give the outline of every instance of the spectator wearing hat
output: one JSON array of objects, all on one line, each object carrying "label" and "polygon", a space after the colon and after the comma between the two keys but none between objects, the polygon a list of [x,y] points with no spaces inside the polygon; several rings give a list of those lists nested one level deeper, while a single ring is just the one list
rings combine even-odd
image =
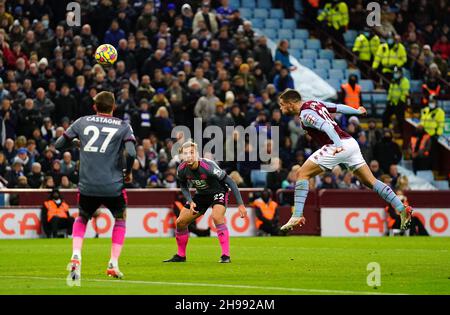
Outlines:
[{"label": "spectator wearing hat", "polygon": [[21,160],[19,159],[14,159],[13,163],[12,161],[12,166],[10,170],[6,172],[5,177],[6,182],[7,180],[7,187],[10,188],[14,188],[17,186],[19,177],[23,176],[26,174],[23,170],[23,164]]},{"label": "spectator wearing hat", "polygon": [[423,56],[425,59],[425,65],[428,66],[433,62],[434,58],[434,54],[431,49],[430,45],[424,45],[423,48],[422,52],[420,56]]},{"label": "spectator wearing hat", "polygon": [[30,158],[28,156],[28,152],[26,148],[20,148],[17,150],[17,154],[16,156],[13,160],[13,164],[17,161],[23,166],[23,170],[25,174],[31,171],[31,166],[32,162]]},{"label": "spectator wearing hat", "polygon": [[360,123],[359,118],[355,116],[351,116],[348,121],[348,124],[346,130],[353,138],[357,139],[359,134],[361,131]]},{"label": "spectator wearing hat", "polygon": [[193,21],[193,33],[197,33],[198,32],[200,28],[199,27],[200,22],[203,21],[206,27],[212,34],[216,34],[218,31],[218,27],[217,18],[216,14],[210,11],[210,7],[209,2],[204,2],[202,3],[201,8],[195,15]]},{"label": "spectator wearing hat", "polygon": [[159,88],[156,90],[156,94],[155,94],[150,102],[150,109],[152,116],[155,116],[157,111],[161,107],[165,107],[171,117],[173,117],[172,109],[171,108],[170,103],[165,94],[166,90],[163,88]]},{"label": "spectator wearing hat", "polygon": [[51,142],[51,140],[55,138],[56,133],[56,129],[50,117],[45,117],[43,120],[43,124],[41,127],[41,133],[43,138],[47,143]]}]

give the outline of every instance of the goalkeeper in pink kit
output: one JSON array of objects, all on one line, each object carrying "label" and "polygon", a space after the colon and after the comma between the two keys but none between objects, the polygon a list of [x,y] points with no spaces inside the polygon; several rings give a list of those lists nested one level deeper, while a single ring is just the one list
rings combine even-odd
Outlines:
[{"label": "goalkeeper in pink kit", "polygon": [[339,113],[355,115],[366,115],[364,106],[357,109],[344,105],[318,101],[303,101],[299,92],[292,89],[286,89],[279,97],[279,105],[283,114],[290,115],[300,115],[302,126],[312,138],[323,146],[311,155],[298,171],[295,187],[294,206],[294,213],[290,219],[280,230],[292,230],[296,225],[303,226],[306,222],[303,213],[304,204],[309,190],[309,179],[327,170],[333,169],[336,165],[343,164],[353,171],[362,183],[373,190],[388,203],[401,213],[401,229],[404,230],[408,228],[411,222],[412,208],[403,204],[390,187],[375,178],[362,156],[358,143],[347,133],[341,129],[329,113]]}]

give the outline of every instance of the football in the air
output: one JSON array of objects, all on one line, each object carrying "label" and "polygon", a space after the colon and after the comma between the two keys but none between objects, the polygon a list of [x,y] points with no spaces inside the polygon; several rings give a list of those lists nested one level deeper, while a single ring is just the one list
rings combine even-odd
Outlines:
[{"label": "football in the air", "polygon": [[117,51],[114,46],[113,46],[109,44],[102,44],[96,49],[95,56],[96,62],[102,65],[110,65],[114,64],[117,59]]}]

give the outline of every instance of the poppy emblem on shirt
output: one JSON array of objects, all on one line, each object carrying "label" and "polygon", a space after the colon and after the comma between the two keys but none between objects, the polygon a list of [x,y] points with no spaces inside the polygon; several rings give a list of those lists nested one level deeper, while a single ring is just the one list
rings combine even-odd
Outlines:
[{"label": "poppy emblem on shirt", "polygon": [[200,179],[204,180],[207,179],[207,175],[205,174],[200,174]]}]

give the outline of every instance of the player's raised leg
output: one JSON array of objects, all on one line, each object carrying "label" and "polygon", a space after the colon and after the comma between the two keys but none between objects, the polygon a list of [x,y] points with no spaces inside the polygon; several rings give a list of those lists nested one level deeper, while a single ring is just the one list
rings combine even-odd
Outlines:
[{"label": "player's raised leg", "polygon": [[190,233],[188,229],[189,224],[201,215],[202,213],[194,212],[190,209],[184,208],[181,211],[179,216],[176,221],[176,226],[175,235],[178,249],[176,254],[171,258],[163,262],[186,262],[186,250],[189,238]]},{"label": "player's raised leg", "polygon": [[383,183],[375,178],[367,165],[368,164],[364,164],[353,172],[360,180],[363,184],[372,189],[382,198],[388,203],[392,205],[395,209],[401,213],[401,229],[403,230],[408,229],[411,222],[412,210],[411,206],[405,206],[398,197],[392,190],[389,186]]},{"label": "player's raised leg", "polygon": [[308,159],[301,167],[298,171],[297,176],[297,180],[295,185],[294,200],[294,212],[292,216],[288,222],[280,228],[282,231],[286,231],[291,230],[297,225],[302,225],[306,222],[303,216],[303,211],[305,202],[308,194],[309,188],[309,179],[323,172],[319,165],[315,163]]},{"label": "player's raised leg", "polygon": [[229,231],[225,222],[225,215],[226,209],[223,205],[219,204],[214,204],[212,210],[212,218],[217,230],[217,234],[221,248],[221,257],[219,261],[221,263],[231,263],[230,256],[230,242]]}]

